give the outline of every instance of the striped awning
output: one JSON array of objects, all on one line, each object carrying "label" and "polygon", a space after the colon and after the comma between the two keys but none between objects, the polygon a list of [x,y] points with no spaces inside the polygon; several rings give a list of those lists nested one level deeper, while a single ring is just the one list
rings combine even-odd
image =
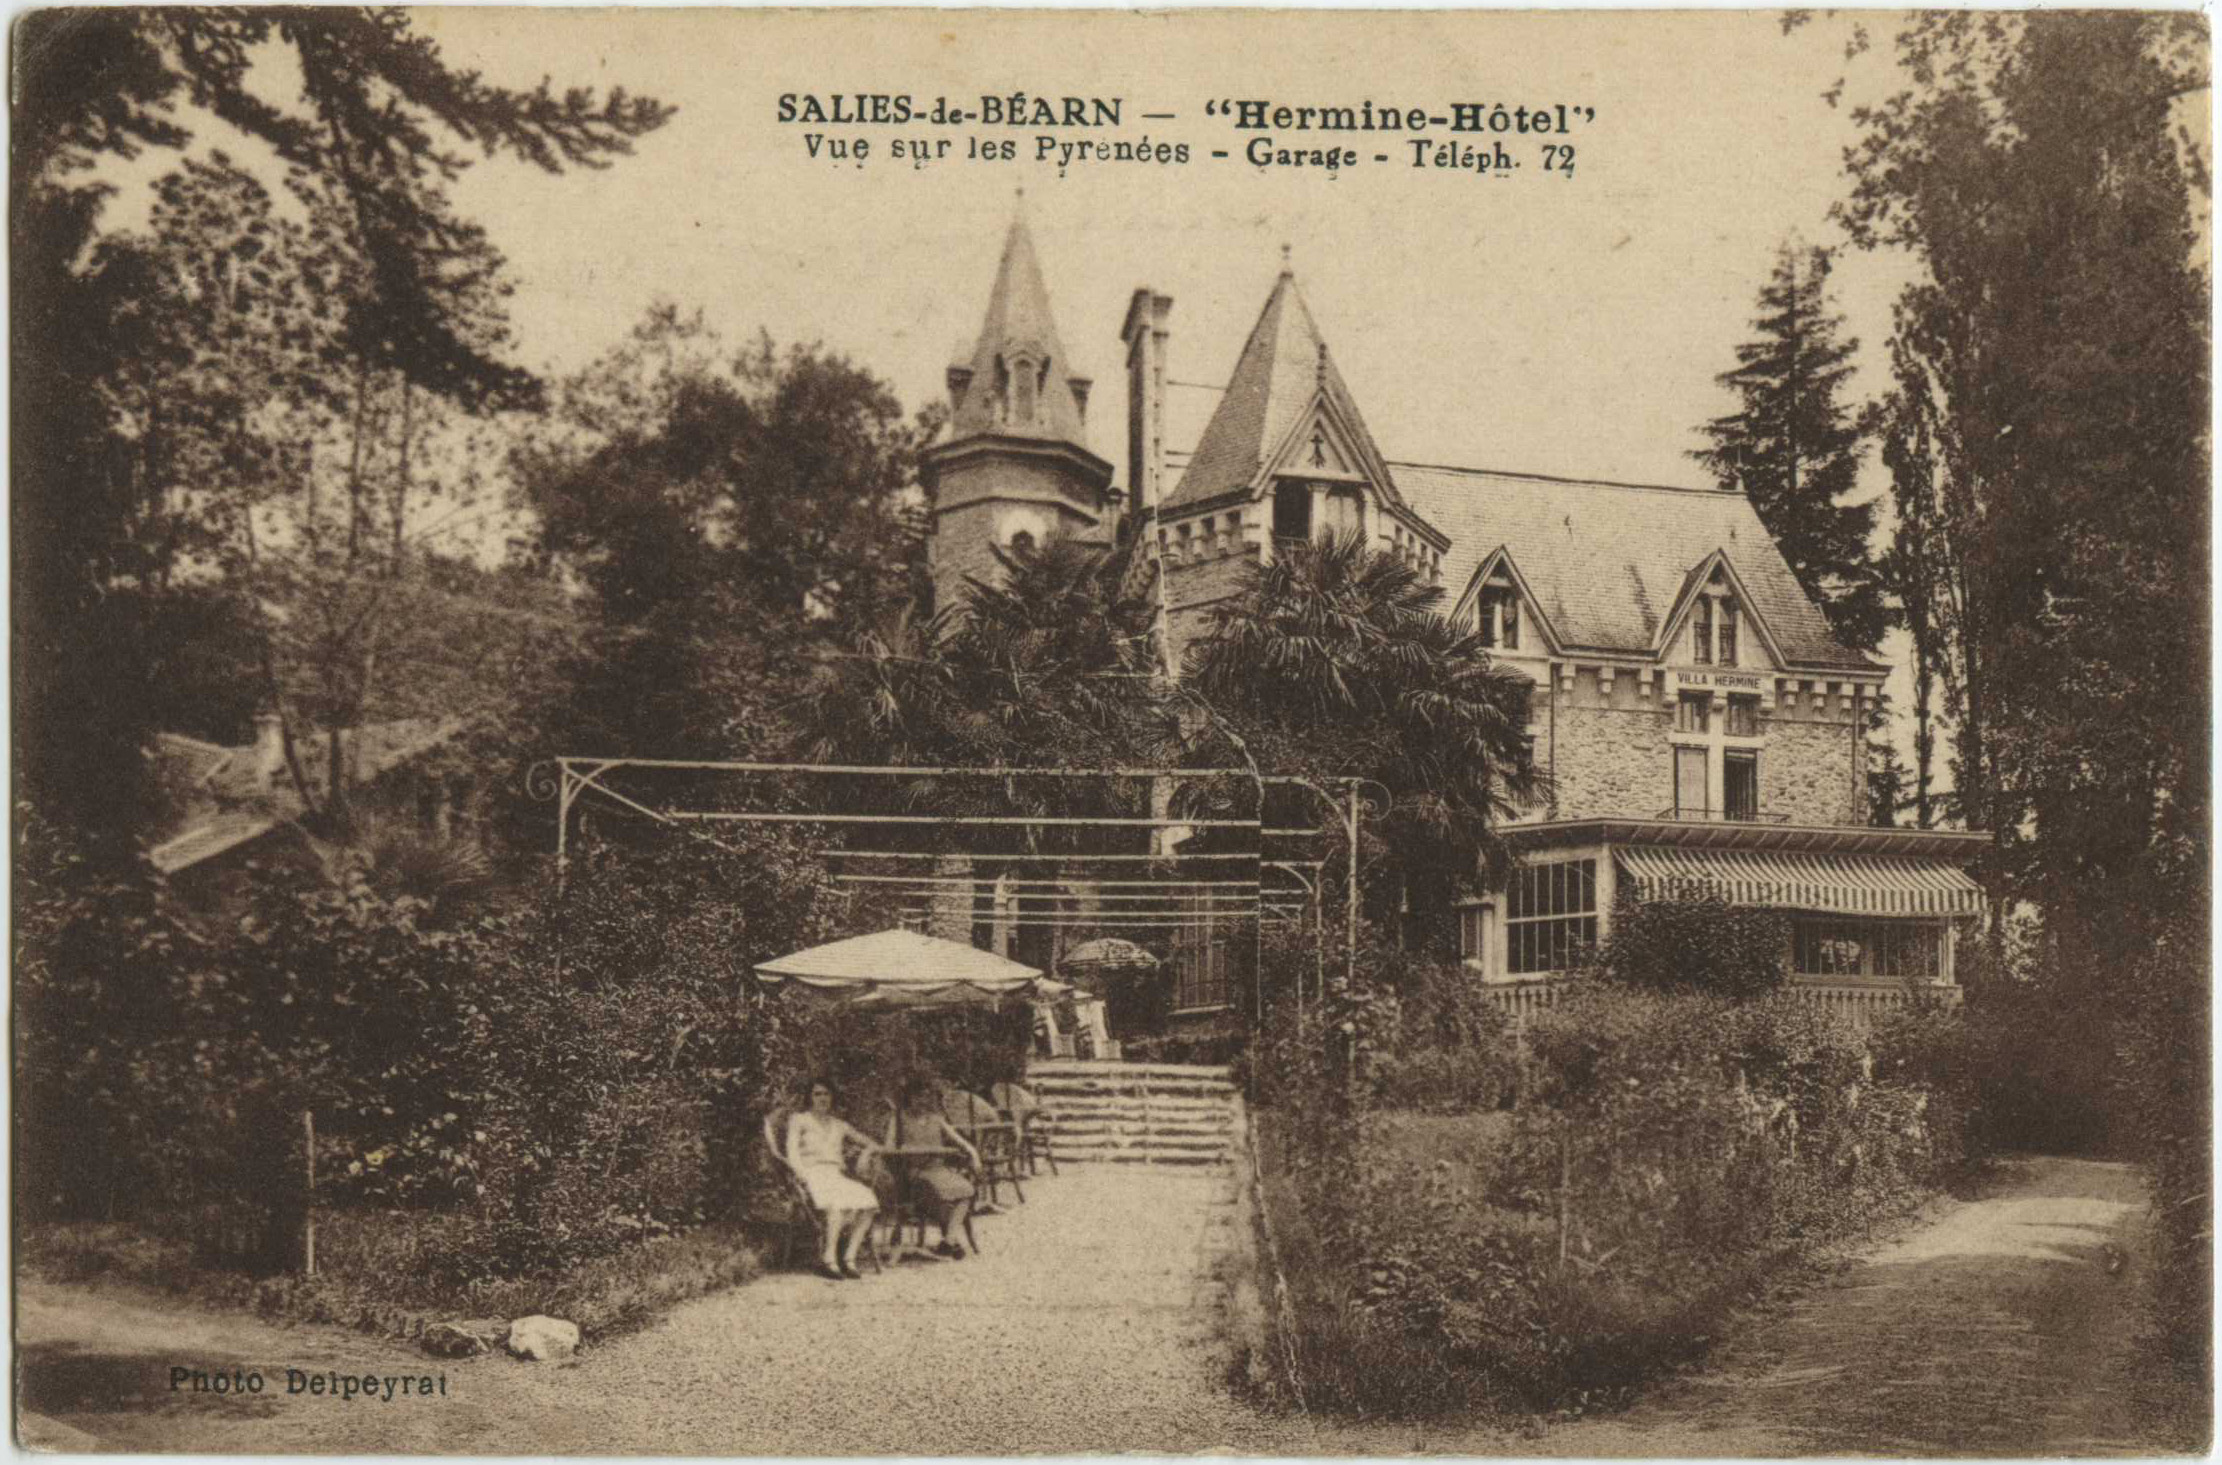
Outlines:
[{"label": "striped awning", "polygon": [[1982,890],[1961,868],[1934,858],[1642,847],[1625,847],[1615,853],[1639,900],[1687,898],[1711,893],[1732,904],[1865,916],[1979,916],[1982,911]]}]

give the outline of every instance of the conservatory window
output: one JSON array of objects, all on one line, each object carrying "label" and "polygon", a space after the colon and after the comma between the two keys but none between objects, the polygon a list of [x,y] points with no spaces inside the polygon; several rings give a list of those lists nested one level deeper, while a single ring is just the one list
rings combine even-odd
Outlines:
[{"label": "conservatory window", "polygon": [[1507,970],[1514,975],[1566,971],[1597,938],[1596,862],[1593,857],[1525,867],[1515,871],[1508,889],[1506,925]]}]

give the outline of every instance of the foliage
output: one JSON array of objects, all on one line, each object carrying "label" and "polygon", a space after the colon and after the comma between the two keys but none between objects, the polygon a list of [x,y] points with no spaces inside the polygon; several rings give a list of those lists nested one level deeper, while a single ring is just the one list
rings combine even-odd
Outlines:
[{"label": "foliage", "polygon": [[2207,922],[2188,918],[2131,971],[2123,992],[2124,1020],[2116,1074],[2136,1136],[2136,1150],[2151,1184],[2157,1263],[2149,1282],[2161,1349],[2178,1376],[2203,1383],[2210,1378],[2214,1255],[2211,1140],[2212,1069]]},{"label": "foliage", "polygon": [[1802,586],[1821,605],[1840,640],[1857,649],[1874,650],[1885,627],[1885,610],[1875,581],[1868,545],[1877,514],[1874,501],[1845,502],[1858,485],[1863,436],[1856,413],[1839,398],[1851,375],[1858,341],[1842,337],[1843,318],[1833,312],[1827,285],[1832,260],[1825,248],[1799,249],[1786,244],[1779,249],[1773,275],[1759,293],[1754,339],[1736,347],[1738,366],[1715,379],[1739,398],[1739,411],[1714,420],[1702,430],[1712,445],[1691,454],[1715,475],[1724,491],[1745,493]]},{"label": "foliage", "polygon": [[[1360,776],[1386,791],[1389,805],[1365,823],[1390,856],[1384,875],[1368,893],[1369,912],[1379,919],[1402,890],[1420,907],[1448,905],[1461,871],[1501,878],[1508,858],[1494,831],[1504,821],[1542,801],[1547,789],[1526,734],[1531,682],[1491,659],[1475,631],[1454,626],[1440,611],[1445,592],[1404,561],[1347,534],[1278,551],[1270,563],[1251,565],[1241,595],[1217,609],[1210,636],[1191,647],[1185,676],[1203,702],[1197,753],[1216,766],[1246,766],[1315,779]],[[1315,802],[1288,809],[1301,825],[1324,816]]]},{"label": "foliage", "polygon": [[1593,958],[1593,969],[1604,979],[1655,990],[1700,992],[1747,1001],[1778,990],[1787,979],[1785,965],[1790,935],[1789,918],[1776,911],[1731,904],[1707,889],[1677,899],[1620,902],[1613,914],[1610,937]]},{"label": "foliage", "polygon": [[994,582],[972,582],[961,603],[925,620],[908,611],[859,632],[846,651],[821,660],[803,703],[803,744],[816,759],[950,766],[1118,766],[1165,753],[1176,733],[1151,677],[1146,643],[1154,622],[1151,604],[1129,588],[1126,554],[1089,543],[1055,537],[1044,544],[997,550],[1002,575]]},{"label": "foliage", "polygon": [[171,915],[157,883],[101,876],[55,832],[28,815],[17,945],[17,1189],[28,1217],[111,1216],[247,1236],[243,1258],[267,1266],[286,1260],[300,1220],[302,1111],[316,1114],[320,1205],[432,1211],[449,1218],[413,1265],[444,1288],[547,1273],[721,1216],[748,1216],[761,1183],[760,1117],[795,1098],[805,1074],[826,1069],[859,1082],[851,1117],[872,1124],[872,1100],[910,1066],[927,1061],[976,1089],[1013,1076],[1026,1048],[1025,1013],[953,1021],[861,1015],[760,992],[753,964],[876,918],[835,886],[798,840],[756,830],[721,848],[697,840],[639,853],[604,847],[581,852],[563,888],[546,878],[538,906],[432,928],[422,900],[378,893],[366,864],[334,887],[286,888],[271,881],[235,929],[205,937]]},{"label": "foliage", "polygon": [[2123,969],[2206,883],[2201,846],[2211,803],[2206,733],[2209,291],[2193,197],[2208,186],[2198,142],[2179,139],[2174,99],[2207,87],[2205,26],[2183,15],[2062,13],[2003,16],[1925,14],[1909,20],[1896,38],[1904,88],[1854,117],[1865,133],[1848,155],[1850,191],[1837,212],[1859,246],[1911,249],[1924,271],[1899,297],[1892,343],[1896,389],[1881,411],[1899,521],[1893,580],[1913,627],[1917,658],[1935,677],[1951,739],[1951,776],[1965,820],[2000,835],[1990,894],[2035,901],[2067,964],[2094,977]]},{"label": "foliage", "polygon": [[251,1312],[278,1321],[345,1325],[413,1341],[433,1324],[465,1317],[510,1319],[542,1312],[576,1322],[588,1340],[602,1342],[643,1324],[680,1302],[738,1285],[761,1274],[760,1238],[735,1223],[715,1223],[640,1242],[617,1254],[568,1266],[561,1275],[455,1282],[452,1261],[469,1218],[452,1213],[358,1208],[318,1213],[318,1275],[259,1277],[197,1264],[189,1247],[123,1223],[49,1223],[26,1227],[19,1255],[24,1273],[66,1283],[111,1282],[186,1296],[205,1306]]},{"label": "foliage", "polygon": [[[45,12],[20,30],[19,152],[11,169],[11,313],[13,657],[27,716],[18,730],[19,791],[83,821],[104,861],[121,865],[146,816],[149,789],[139,751],[167,719],[152,669],[161,647],[147,600],[202,551],[210,498],[232,504],[302,458],[299,439],[267,433],[272,397],[338,393],[352,364],[415,393],[473,409],[530,401],[533,378],[503,361],[498,303],[485,295],[496,256],[481,230],[456,214],[443,190],[470,162],[452,144],[518,156],[546,170],[603,165],[669,116],[654,100],[576,90],[509,91],[451,66],[402,10],[113,9]],[[104,235],[100,211],[112,187],[86,177],[101,162],[187,147],[210,116],[271,148],[307,209],[320,248],[345,241],[356,267],[321,258],[292,283],[316,279],[322,311],[291,312],[284,281],[263,252],[275,236],[239,173],[219,157],[173,174],[172,236],[185,252]],[[253,327],[229,346],[207,333],[220,324]]]},{"label": "foliage", "polygon": [[1967,1157],[1964,1090],[1934,1080],[1955,1061],[1959,1019],[1924,1011],[1870,1041],[1788,992],[1744,1001],[1601,982],[1580,985],[1527,1025],[1520,1105],[1509,1115],[1482,1110],[1423,1117],[1378,1107],[1380,1093],[1356,1083],[1328,1035],[1357,1016],[1347,1002],[1282,1017],[1252,1050],[1275,1224],[1283,1247],[1317,1269],[1296,1283],[1294,1336],[1308,1401],[1341,1412],[1429,1415],[1518,1407],[1578,1411],[1622,1401],[1639,1382],[1701,1353],[1737,1305],[1815,1246],[1857,1236],[1908,1207]]},{"label": "foliage", "polygon": [[794,636],[822,618],[859,622],[906,592],[924,528],[912,502],[920,454],[939,428],[938,406],[907,422],[890,388],[864,369],[815,345],[778,350],[768,336],[730,353],[699,317],[659,304],[623,343],[559,387],[550,419],[523,438],[513,456],[521,492],[539,513],[537,555],[578,572],[613,625],[641,625],[663,609],[698,601],[719,587],[757,603],[761,617]]}]

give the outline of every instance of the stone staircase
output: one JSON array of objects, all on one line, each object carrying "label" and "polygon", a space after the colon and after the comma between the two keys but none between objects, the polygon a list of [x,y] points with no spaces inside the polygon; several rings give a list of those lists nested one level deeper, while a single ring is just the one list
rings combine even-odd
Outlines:
[{"label": "stone staircase", "polygon": [[1053,1120],[1045,1124],[1058,1164],[1094,1161],[1160,1165],[1225,1166],[1241,1141],[1240,1098],[1224,1066],[1129,1063],[1114,1061],[1039,1060],[1029,1067],[1027,1082]]}]

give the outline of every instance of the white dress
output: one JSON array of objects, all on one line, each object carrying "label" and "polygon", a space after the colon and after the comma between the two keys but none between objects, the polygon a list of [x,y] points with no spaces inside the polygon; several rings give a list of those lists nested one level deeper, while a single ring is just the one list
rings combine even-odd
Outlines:
[{"label": "white dress", "polygon": [[844,1161],[844,1137],[850,1133],[849,1125],[839,1119],[806,1111],[793,1114],[788,1127],[788,1160],[805,1184],[814,1206],[823,1211],[852,1211],[877,1209],[878,1199],[873,1190],[847,1173]]}]

